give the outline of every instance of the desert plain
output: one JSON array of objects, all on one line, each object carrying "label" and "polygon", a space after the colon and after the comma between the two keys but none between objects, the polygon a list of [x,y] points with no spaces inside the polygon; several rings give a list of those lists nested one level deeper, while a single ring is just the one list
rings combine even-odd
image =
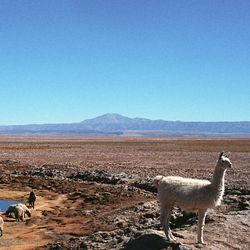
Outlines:
[{"label": "desert plain", "polygon": [[[37,196],[35,209],[31,209],[32,213],[31,218],[26,217],[24,222],[18,222],[13,218],[7,217],[2,210],[0,214],[5,222],[3,235],[0,239],[0,249],[137,249],[250,249],[250,139],[224,138],[203,139],[193,138],[147,138],[125,137],[0,137],[0,200],[9,199],[27,204],[27,199],[30,191],[34,190]],[[231,152],[230,158],[233,164],[233,168],[227,171],[225,179],[225,195],[221,206],[209,211],[204,231],[204,239],[207,245],[201,246],[196,244],[197,219],[195,214],[189,215],[183,214],[177,208],[171,220],[171,226],[177,239],[177,243],[169,244],[165,241],[159,218],[159,206],[156,193],[151,182],[154,175],[176,175],[193,178],[211,179],[218,156],[221,151]]]}]

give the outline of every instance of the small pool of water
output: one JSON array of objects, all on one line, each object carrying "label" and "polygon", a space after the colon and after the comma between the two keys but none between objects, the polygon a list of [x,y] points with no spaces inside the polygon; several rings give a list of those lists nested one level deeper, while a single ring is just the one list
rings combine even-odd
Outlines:
[{"label": "small pool of water", "polygon": [[0,200],[0,212],[5,212],[8,208],[9,206],[15,204],[22,203],[22,202],[11,200]]}]

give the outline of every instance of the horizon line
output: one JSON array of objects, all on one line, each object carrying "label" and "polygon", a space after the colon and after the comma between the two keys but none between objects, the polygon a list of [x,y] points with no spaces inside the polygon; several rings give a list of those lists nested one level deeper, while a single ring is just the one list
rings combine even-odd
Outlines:
[{"label": "horizon line", "polygon": [[161,119],[156,119],[141,117],[137,116],[135,117],[131,117],[119,114],[120,113],[105,113],[92,118],[87,118],[81,121],[75,122],[47,122],[49,123],[44,122],[40,122],[17,124],[0,124],[1,127],[14,126],[27,126],[46,125],[57,125],[64,124],[62,125],[73,124],[78,124],[88,120],[92,120],[101,117],[111,115],[115,115],[120,116],[125,118],[134,119],[143,119],[153,121],[175,122],[192,123],[235,123],[250,122],[250,120],[224,120],[218,121],[220,120],[214,120],[210,121],[206,120],[202,121],[203,120],[167,120],[160,118]]}]

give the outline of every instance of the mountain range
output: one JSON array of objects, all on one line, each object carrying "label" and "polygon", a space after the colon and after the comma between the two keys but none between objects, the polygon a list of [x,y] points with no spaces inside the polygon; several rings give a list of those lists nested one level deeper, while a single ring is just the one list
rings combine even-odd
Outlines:
[{"label": "mountain range", "polygon": [[0,135],[16,135],[25,136],[39,135],[50,136],[48,135],[57,136],[146,136],[169,137],[250,137],[250,121],[234,122],[193,122],[175,121],[153,120],[142,118],[131,118],[123,116],[119,114],[109,113],[110,114],[105,114],[92,119],[83,120],[82,122],[74,123],[52,124],[40,124],[20,125],[0,126]]}]

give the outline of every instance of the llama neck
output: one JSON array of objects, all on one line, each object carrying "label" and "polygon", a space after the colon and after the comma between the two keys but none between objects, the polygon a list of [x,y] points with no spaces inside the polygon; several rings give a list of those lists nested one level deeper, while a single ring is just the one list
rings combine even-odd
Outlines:
[{"label": "llama neck", "polygon": [[225,170],[221,169],[218,164],[217,164],[214,171],[212,179],[212,184],[214,192],[218,195],[215,196],[219,199],[223,195],[224,191],[224,182]]}]

